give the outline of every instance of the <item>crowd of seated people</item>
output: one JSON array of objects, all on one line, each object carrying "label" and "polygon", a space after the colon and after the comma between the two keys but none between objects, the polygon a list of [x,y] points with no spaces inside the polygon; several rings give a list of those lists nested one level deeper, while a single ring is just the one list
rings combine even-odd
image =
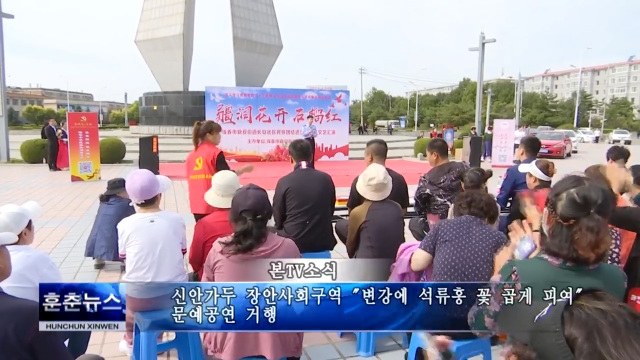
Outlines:
[{"label": "crowd of seated people", "polygon": [[[486,190],[491,172],[449,160],[446,141],[432,138],[425,155],[433,168],[421,178],[414,197],[417,216],[407,227],[416,239],[407,265],[420,281],[489,283],[493,290],[489,303],[481,306],[472,301],[448,310],[448,328],[433,334],[435,349],[450,358],[449,345],[457,340],[500,335],[507,335],[507,359],[631,359],[640,349],[640,315],[625,303],[631,288],[640,288],[640,246],[635,240],[640,230],[640,208],[634,206],[640,181],[625,167],[630,155],[622,146],[606,153],[607,164],[589,168],[585,173],[567,176],[552,183],[556,168],[552,162],[534,159],[541,145],[537,138],[524,136],[516,150],[520,163],[507,170],[497,199]],[[272,203],[266,191],[253,184],[241,186],[237,173],[226,169],[215,172],[203,197],[208,213],[199,212],[189,256],[193,274],[185,270],[186,227],[182,216],[161,209],[162,194],[170,188],[170,180],[145,170],[136,170],[110,192],[133,203],[137,212],[112,225],[118,238],[115,246],[126,270],[127,331],[119,349],[131,355],[133,313],[164,307],[166,295],[150,297],[131,283],[155,281],[257,282],[265,281],[246,264],[257,259],[295,259],[332,250],[337,243],[332,226],[336,197],[335,185],[329,175],[308,165],[313,155],[308,141],[296,140],[289,145],[293,171],[279,180]],[[40,333],[35,337],[23,336],[37,326],[37,315],[28,315],[36,306],[38,282],[61,281],[57,268],[48,256],[26,248],[33,240],[33,221],[38,207],[29,203],[22,206],[0,207],[0,298],[9,328],[4,330],[13,343],[0,336],[0,349],[35,354],[46,346],[61,359],[81,358],[91,333],[70,334]],[[402,175],[386,167],[387,145],[382,139],[368,142],[364,156],[367,167],[353,182],[347,205],[350,217],[336,223],[335,232],[346,247],[349,258],[393,259],[403,250],[405,226],[404,215],[409,205],[408,185]],[[304,333],[206,333],[203,342],[208,356],[224,360],[235,360],[247,357],[301,359]],[[510,211],[507,234],[496,228],[501,209]],[[34,263],[55,268],[45,275],[25,269]],[[507,304],[503,293],[516,293],[515,306]],[[25,359],[44,359],[33,354]]]},{"label": "crowd of seated people", "polygon": [[[520,163],[507,170],[512,179],[504,184],[506,204],[516,203],[507,235],[495,228],[501,202],[488,193],[486,183],[492,174],[483,170],[448,161],[447,151],[434,139],[426,154],[434,168],[423,177],[415,196],[421,227],[412,232],[420,241],[413,251],[409,266],[421,281],[488,282],[494,290],[489,306],[479,306],[471,302],[447,315],[452,332],[433,333],[435,348],[446,355],[451,341],[502,334],[507,336],[508,359],[549,359],[580,358],[592,345],[576,338],[571,329],[600,321],[613,328],[616,319],[627,316],[620,324],[629,332],[617,340],[628,343],[618,348],[612,344],[595,341],[598,345],[594,359],[611,353],[625,356],[640,346],[637,337],[640,333],[637,313],[625,304],[628,286],[638,287],[638,275],[627,286],[625,270],[615,260],[616,228],[636,232],[630,224],[618,224],[631,217],[640,218],[639,207],[617,206],[617,196],[623,193],[635,194],[631,174],[615,162],[600,169],[606,181],[581,174],[568,176],[552,184],[555,169],[552,162],[533,159],[531,155],[540,145],[536,138],[523,137],[518,148]],[[203,267],[203,281],[260,281],[255,275],[243,270],[243,262],[258,257],[298,258],[309,250],[307,243],[285,231],[288,219],[299,219],[293,225],[316,219],[318,230],[330,225],[333,206],[325,198],[335,201],[335,188],[324,183],[324,173],[304,167],[307,151],[302,142],[292,145],[293,174],[301,177],[300,186],[294,187],[291,180],[282,180],[272,209],[265,191],[253,185],[247,185],[236,192],[231,205],[232,234],[214,242]],[[388,258],[400,253],[404,239],[403,215],[407,207],[406,184],[402,176],[385,168],[386,144],[378,139],[367,144],[364,156],[368,166],[354,181],[348,204],[349,218],[336,224],[337,237],[346,245],[349,258]],[[296,358],[300,356],[303,334],[233,334],[211,333],[204,336],[208,354],[225,360],[254,355],[269,358]],[[522,294],[529,287],[532,305],[526,308],[505,306],[504,291]],[[274,228],[266,223],[277,205],[281,207],[284,220],[277,220]],[[613,314],[606,318],[606,312],[593,310],[589,319],[581,310],[595,303]],[[559,300],[553,308],[546,290],[555,288],[566,303]],[[296,199],[316,204],[317,211],[300,211]],[[554,328],[554,338],[537,337],[535,331]],[[308,194],[313,186],[325,196],[312,197]],[[638,256],[632,251],[629,257],[637,263]],[[314,251],[330,250],[332,244],[327,245]],[[429,222],[429,215],[437,218],[436,222]]]}]

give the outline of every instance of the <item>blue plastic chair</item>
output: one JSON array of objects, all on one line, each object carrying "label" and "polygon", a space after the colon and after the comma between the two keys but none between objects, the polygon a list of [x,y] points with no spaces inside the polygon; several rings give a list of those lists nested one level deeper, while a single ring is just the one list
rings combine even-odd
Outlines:
[{"label": "blue plastic chair", "polygon": [[177,350],[179,360],[204,360],[202,343],[198,332],[176,332],[176,337],[172,340],[158,344],[158,336],[160,332],[147,330],[156,318],[164,312],[159,311],[149,311],[135,313],[134,339],[132,360],[153,360],[157,359],[158,353],[169,351],[173,349]]},{"label": "blue plastic chair", "polygon": [[[478,338],[478,339],[454,341],[454,342],[450,349],[453,354],[453,357],[457,360],[464,360],[476,356],[481,355],[484,360],[492,360],[492,353],[491,342],[489,338]],[[408,360],[415,360],[417,352],[421,349],[428,349],[429,344],[424,341],[426,339],[422,336],[418,336],[418,333],[414,333],[411,338],[411,342],[409,348]]]},{"label": "blue plastic chair", "polygon": [[330,259],[331,257],[331,252],[329,251],[321,251],[323,252],[318,252],[302,253],[302,258],[309,259]]},{"label": "blue plastic chair", "polygon": [[506,232],[507,228],[507,220],[509,213],[500,213],[499,220],[498,230],[502,232]]},{"label": "blue plastic chair", "polygon": [[[363,332],[355,332],[356,338],[356,351],[359,356],[364,357],[371,357],[375,355],[376,350],[375,348],[376,344],[376,340],[383,337],[390,337],[396,334],[394,333]],[[407,333],[401,333],[403,337],[403,348],[407,348],[409,346],[407,337]],[[344,333],[338,332],[338,337],[342,338]]]}]

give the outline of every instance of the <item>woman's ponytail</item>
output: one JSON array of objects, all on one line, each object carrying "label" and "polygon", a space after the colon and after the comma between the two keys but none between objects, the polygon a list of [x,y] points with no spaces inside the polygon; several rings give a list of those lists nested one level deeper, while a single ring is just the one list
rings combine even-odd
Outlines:
[{"label": "woman's ponytail", "polygon": [[241,216],[244,218],[235,225],[234,232],[229,241],[221,243],[226,247],[229,254],[243,254],[248,253],[259,247],[265,240],[268,234],[267,222],[268,220],[264,218]]},{"label": "woman's ponytail", "polygon": [[197,149],[199,145],[200,141],[200,135],[199,135],[202,124],[202,121],[196,121],[194,124],[192,135],[192,140],[194,147],[194,149]]}]

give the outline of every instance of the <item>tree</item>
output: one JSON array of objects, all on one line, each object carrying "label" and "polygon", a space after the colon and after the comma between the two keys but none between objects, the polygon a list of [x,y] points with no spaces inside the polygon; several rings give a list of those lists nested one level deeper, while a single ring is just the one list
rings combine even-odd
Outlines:
[{"label": "tree", "polygon": [[[460,127],[475,122],[476,82],[465,77],[452,92],[447,93],[431,94],[421,94],[418,98],[418,111],[420,129],[426,129],[431,123],[437,127],[448,124]],[[364,121],[372,125],[378,120],[397,119],[401,116],[407,116],[407,126],[411,129],[414,125],[416,101],[414,92],[409,98],[402,96],[394,96],[380,89],[372,88],[365,96],[364,100],[353,100],[350,109],[350,122],[355,125],[360,123],[361,107]],[[523,92],[521,124],[535,127],[545,125],[556,127],[563,125],[571,127],[574,122],[576,98],[575,92],[568,99],[559,99],[554,95],[547,93],[533,93]],[[491,89],[492,93],[490,120],[515,118],[515,84],[507,79],[485,84],[485,90]],[[625,98],[624,101],[613,101],[607,107],[607,116],[611,121],[606,127],[623,127],[631,129],[637,124],[633,119],[633,105]],[[588,93],[581,91],[580,96],[579,127],[588,126],[590,114],[604,107]],[[483,94],[482,121],[486,120],[487,95]]]},{"label": "tree", "polygon": [[83,112],[83,111],[82,107],[78,105],[74,105],[73,108],[73,112]]},{"label": "tree", "polygon": [[122,125],[125,123],[124,116],[124,112],[121,110],[111,110],[108,115],[109,123],[111,124],[118,125]]},{"label": "tree", "polygon": [[43,124],[45,119],[44,114],[44,108],[40,106],[32,105],[27,105],[22,112],[22,117],[28,122],[32,124],[41,125]]},{"label": "tree", "polygon": [[127,113],[128,119],[130,121],[134,121],[138,124],[140,116],[139,111],[139,101],[137,100],[133,102],[133,103],[129,105]]},{"label": "tree", "polygon": [[55,118],[56,118],[58,122],[65,121],[66,121],[67,116],[67,112],[66,108],[60,108],[56,111],[56,115]]},{"label": "tree", "polygon": [[7,116],[9,124],[9,125],[14,126],[20,125],[19,114],[13,107],[9,107],[7,110]]},{"label": "tree", "polygon": [[622,128],[635,130],[637,126],[636,123],[633,110],[633,104],[626,98],[612,98],[606,108],[606,126],[609,128]]}]

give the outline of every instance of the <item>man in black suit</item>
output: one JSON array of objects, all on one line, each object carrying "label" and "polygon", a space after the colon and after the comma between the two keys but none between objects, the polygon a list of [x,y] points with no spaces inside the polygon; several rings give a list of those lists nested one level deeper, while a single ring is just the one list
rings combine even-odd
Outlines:
[{"label": "man in black suit", "polygon": [[50,171],[61,171],[57,166],[57,159],[59,148],[56,124],[57,126],[56,120],[50,118],[49,124],[44,130],[45,135],[48,143],[48,161],[47,161]]},{"label": "man in black suit", "polygon": [[299,139],[291,142],[288,148],[294,170],[278,180],[273,199],[273,219],[276,227],[272,230],[279,235],[293,240],[301,253],[313,253],[333,250],[337,242],[333,231],[332,222],[336,199],[335,186],[330,175],[326,173],[315,169],[311,166],[312,148],[308,141]]},{"label": "man in black suit", "polygon": [[[47,139],[46,134],[46,130],[49,125],[49,120],[45,121],[41,129],[41,139],[45,140]],[[45,155],[44,160],[46,164],[48,161],[48,148],[45,148]]]}]

